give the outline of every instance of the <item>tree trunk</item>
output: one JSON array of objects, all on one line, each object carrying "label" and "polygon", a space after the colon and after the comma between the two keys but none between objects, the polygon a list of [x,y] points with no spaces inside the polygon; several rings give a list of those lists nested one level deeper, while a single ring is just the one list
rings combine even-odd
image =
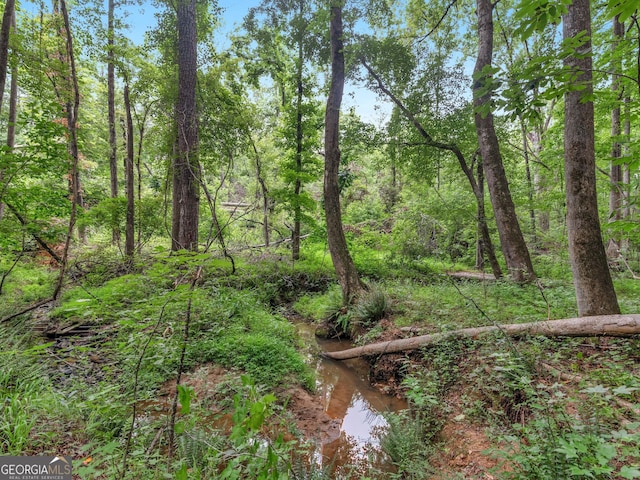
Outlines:
[{"label": "tree trunk", "polygon": [[602,239],[597,203],[595,169],[594,109],[591,97],[593,93],[591,46],[591,25],[589,0],[574,0],[563,19],[563,37],[568,40],[582,32],[586,32],[586,39],[582,45],[576,49],[577,56],[570,56],[564,60],[565,67],[576,75],[573,85],[580,86],[565,94],[565,132],[564,145],[566,195],[567,203],[567,223],[570,258],[577,300],[579,316],[616,314],[620,312],[607,262],[605,250]]},{"label": "tree trunk", "polygon": [[12,19],[14,15],[15,5],[15,0],[6,0],[3,14],[2,23],[0,27],[0,109],[2,108],[8,65],[8,59],[9,43],[12,23]]},{"label": "tree trunk", "polygon": [[[621,60],[615,58],[615,51],[624,35],[624,24],[619,22],[619,16],[613,18],[613,42],[611,48],[614,56],[611,67],[612,73],[612,81],[611,88],[614,95],[614,100],[615,104],[611,114],[611,130],[612,142],[610,166],[609,222],[620,220],[622,217],[622,200],[623,196],[622,187],[623,175],[621,162],[622,154],[622,147],[620,139],[621,131],[621,104],[622,98],[620,90],[620,86],[619,75],[622,69]],[[609,247],[607,251],[613,253],[617,258],[621,244],[621,238],[611,238]]]},{"label": "tree trunk", "polygon": [[[11,69],[11,77],[9,101],[9,106],[7,130],[7,144],[9,151],[13,151],[15,144],[15,137],[17,116],[18,98],[17,68],[18,64],[17,60],[12,62]],[[5,205],[2,201],[2,194],[5,188],[4,181],[4,173],[2,169],[0,169],[0,222],[3,218],[5,209]],[[16,22],[15,11],[14,13],[11,22],[14,32],[16,28]]]},{"label": "tree trunk", "polygon": [[[622,217],[627,220],[631,218],[631,192],[630,188],[631,182],[631,170],[629,162],[626,160],[623,166],[622,178],[624,203]],[[627,93],[624,100],[625,109],[624,132],[625,143],[624,152],[625,158],[630,156],[630,148],[629,148],[631,137],[631,114],[630,110],[631,98]],[[628,243],[628,238],[625,242]]]},{"label": "tree trunk", "polygon": [[520,122],[523,150],[523,156],[525,163],[525,169],[527,184],[527,194],[529,206],[529,212],[531,235],[534,246],[537,242],[536,223],[536,216],[534,206],[534,188],[533,179],[531,171],[531,165],[529,153],[529,145],[527,132],[524,120],[520,115]]},{"label": "tree trunk", "polygon": [[[111,198],[118,198],[118,178],[117,155],[116,121],[115,110],[115,56],[114,49],[115,35],[114,18],[115,0],[109,0],[108,5],[107,55],[107,80],[108,114],[109,146],[110,191]],[[117,244],[120,239],[119,227],[114,225],[112,231],[112,244]]]},{"label": "tree trunk", "polygon": [[76,222],[78,206],[82,207],[83,201],[80,185],[79,170],[79,155],[77,135],[77,124],[80,102],[80,97],[73,42],[68,13],[65,0],[60,0],[60,10],[64,23],[64,31],[66,43],[66,60],[69,71],[69,91],[65,93],[70,97],[65,103],[68,134],[68,149],[70,164],[69,178],[71,195],[71,209],[67,233],[64,246],[60,271],[57,283],[51,297],[56,301],[61,293],[66,270],[69,250],[73,231]]},{"label": "tree trunk", "polygon": [[178,0],[177,5],[178,56],[178,82],[179,90],[176,108],[177,120],[177,151],[174,159],[173,174],[172,250],[186,249],[194,251],[198,250],[198,240],[200,188],[200,171],[198,159],[198,125],[196,101],[197,55],[196,0]]},{"label": "tree trunk", "polygon": [[303,50],[302,39],[298,40],[298,52],[296,82],[297,86],[296,107],[296,147],[295,162],[296,176],[294,188],[294,228],[292,234],[292,260],[295,261],[299,259],[300,253],[301,217],[301,208],[300,197],[302,186],[301,178],[302,170],[303,136],[303,127],[302,123],[303,119],[302,111],[303,91]]},{"label": "tree trunk", "polygon": [[502,278],[502,271],[497,259],[486,220],[486,216],[484,192],[484,171],[481,158],[478,158],[477,171],[477,180],[474,185],[472,181],[472,188],[476,198],[477,208],[477,223],[479,236],[480,256],[482,260],[481,264],[483,264],[485,254],[489,261],[494,277],[497,278]]},{"label": "tree trunk", "polygon": [[[474,71],[474,93],[475,121],[481,155],[490,195],[493,206],[502,249],[510,275],[516,282],[530,282],[536,278],[526,244],[520,228],[505,172],[491,112],[491,92],[479,92],[485,85],[489,77],[482,73],[484,69],[491,66],[493,50],[493,23],[492,14],[493,8],[491,0],[477,0],[478,29],[479,43],[478,56]],[[488,111],[480,111],[489,107]]]},{"label": "tree trunk", "polygon": [[259,184],[262,198],[263,221],[262,222],[264,241],[264,245],[269,248],[270,245],[270,238],[269,219],[268,215],[269,211],[269,199],[267,186],[262,174],[262,163],[255,142],[249,133],[249,138],[255,155],[256,173],[256,177]]},{"label": "tree trunk", "polygon": [[349,253],[342,225],[338,176],[341,154],[339,147],[339,131],[340,109],[343,94],[345,77],[344,66],[342,15],[342,8],[338,6],[331,6],[330,32],[332,68],[331,73],[331,81],[325,116],[325,159],[324,182],[324,203],[327,227],[328,243],[334,267],[342,290],[344,303],[349,303],[356,297],[363,287],[352,259]]},{"label": "tree trunk", "polygon": [[127,152],[125,162],[126,196],[127,198],[126,217],[125,240],[125,255],[130,259],[133,257],[135,249],[135,234],[134,230],[135,218],[135,202],[134,179],[134,141],[133,134],[134,130],[129,93],[129,85],[125,81],[124,92],[124,102],[126,114],[126,140]]},{"label": "tree trunk", "polygon": [[508,336],[537,335],[552,337],[560,336],[579,337],[606,336],[626,337],[640,334],[640,315],[605,315],[582,318],[575,318],[518,324],[496,325],[463,329],[371,344],[345,350],[333,352],[324,352],[323,356],[338,360],[343,360],[368,355],[380,355],[416,349],[456,337],[474,338],[487,333],[498,332]]}]

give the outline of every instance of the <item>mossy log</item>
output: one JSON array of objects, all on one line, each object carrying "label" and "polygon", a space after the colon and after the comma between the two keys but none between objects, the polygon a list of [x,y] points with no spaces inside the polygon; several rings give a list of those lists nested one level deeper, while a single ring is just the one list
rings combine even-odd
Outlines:
[{"label": "mossy log", "polygon": [[626,337],[640,334],[640,314],[624,315],[593,316],[527,323],[499,325],[470,328],[375,343],[340,351],[324,352],[323,356],[334,359],[342,360],[369,355],[379,355],[417,349],[432,344],[437,343],[452,337],[460,337],[475,338],[490,332],[500,332],[506,335],[515,337],[526,334],[553,337],[559,336],[584,337],[610,336],[615,337]]}]

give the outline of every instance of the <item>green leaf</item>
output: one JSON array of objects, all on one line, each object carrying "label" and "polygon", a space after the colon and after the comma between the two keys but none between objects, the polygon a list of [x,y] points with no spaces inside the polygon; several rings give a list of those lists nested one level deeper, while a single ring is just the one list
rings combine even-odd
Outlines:
[{"label": "green leaf", "polygon": [[640,478],[640,470],[638,467],[634,466],[624,466],[620,469],[619,474],[622,478],[629,479],[633,479]]},{"label": "green leaf", "polygon": [[638,390],[638,388],[634,387],[620,386],[613,389],[612,393],[616,395],[629,395]]},{"label": "green leaf", "polygon": [[598,386],[591,387],[581,390],[581,393],[598,394],[604,394],[609,393],[609,388],[601,385],[596,385]]},{"label": "green leaf", "polygon": [[189,387],[185,387],[184,385],[178,385],[177,389],[179,397],[179,401],[181,405],[181,414],[186,415],[190,413],[190,405],[193,393],[193,389]]}]

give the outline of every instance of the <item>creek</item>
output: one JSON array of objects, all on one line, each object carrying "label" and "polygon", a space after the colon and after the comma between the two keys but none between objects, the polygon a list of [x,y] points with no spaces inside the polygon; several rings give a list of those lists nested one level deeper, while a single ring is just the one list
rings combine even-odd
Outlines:
[{"label": "creek", "polygon": [[340,429],[339,437],[323,443],[317,441],[313,455],[314,461],[319,465],[335,469],[367,461],[367,455],[375,452],[379,442],[378,438],[381,432],[389,426],[383,414],[387,412],[394,412],[408,408],[406,401],[383,393],[371,386],[368,380],[369,365],[363,360],[358,358],[345,361],[336,361],[322,357],[318,354],[323,351],[335,351],[353,347],[351,343],[345,340],[322,339],[315,336],[315,326],[304,323],[297,323],[298,332],[306,348],[307,361],[311,366],[315,366],[317,392],[327,415],[339,423]]}]

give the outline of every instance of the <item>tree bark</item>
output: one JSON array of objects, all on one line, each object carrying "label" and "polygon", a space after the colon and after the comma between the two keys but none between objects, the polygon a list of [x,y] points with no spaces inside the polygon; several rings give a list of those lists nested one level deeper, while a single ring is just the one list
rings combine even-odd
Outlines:
[{"label": "tree bark", "polygon": [[[110,190],[111,198],[118,198],[118,178],[117,155],[116,121],[115,110],[115,55],[114,51],[115,35],[114,16],[115,4],[115,0],[109,0],[108,5],[107,49],[107,79],[108,113],[109,147]],[[112,244],[117,244],[120,239],[120,234],[118,226],[114,226],[112,230]]]},{"label": "tree bark", "polygon": [[626,337],[640,334],[640,315],[609,315],[536,322],[517,324],[497,325],[463,329],[371,344],[345,350],[333,352],[324,352],[323,356],[338,360],[343,360],[368,355],[379,355],[416,349],[456,337],[475,338],[487,333],[498,332],[508,336],[537,335],[552,337],[560,336],[581,337],[601,336]]},{"label": "tree bark", "polygon": [[331,6],[330,32],[332,68],[331,73],[331,81],[325,116],[325,159],[324,182],[324,202],[328,240],[328,244],[334,267],[342,290],[344,303],[349,303],[356,297],[363,287],[348,249],[342,225],[338,176],[341,154],[339,147],[339,132],[340,110],[343,95],[345,74],[344,65],[342,15],[342,8],[338,6]]},{"label": "tree bark", "polygon": [[[17,116],[18,98],[18,91],[17,72],[18,62],[14,60],[11,65],[11,76],[9,100],[9,107],[7,129],[7,144],[9,151],[13,151],[15,144],[15,137]],[[4,182],[4,171],[0,168],[0,221],[2,221],[4,215],[5,205],[2,201],[3,192],[5,187]],[[16,28],[16,23],[15,10],[11,20],[13,32]]]},{"label": "tree bark", "polygon": [[573,83],[582,89],[574,88],[565,95],[565,117],[564,144],[565,176],[567,207],[567,223],[570,259],[574,280],[579,316],[616,314],[620,312],[609,269],[602,239],[597,200],[595,170],[594,109],[591,97],[593,93],[592,74],[590,0],[574,0],[563,19],[563,35],[565,39],[570,39],[582,32],[586,32],[586,39],[582,45],[576,49],[576,56],[570,56],[564,60],[565,67],[577,77]]},{"label": "tree bark", "polygon": [[[526,244],[519,224],[503,164],[490,106],[491,92],[480,92],[489,77],[482,73],[486,67],[491,67],[493,51],[493,8],[491,0],[477,0],[478,31],[479,45],[477,60],[474,71],[474,92],[475,122],[479,145],[490,196],[493,206],[502,249],[510,276],[517,282],[531,282],[536,278]],[[489,111],[478,111],[488,106]]]},{"label": "tree bark", "polygon": [[176,108],[177,122],[177,149],[173,167],[173,185],[172,250],[186,249],[194,251],[198,249],[199,206],[200,198],[200,169],[198,159],[198,126],[196,96],[197,70],[196,0],[178,0],[177,5],[178,54],[178,77],[179,91]]},{"label": "tree bark", "polygon": [[[611,114],[611,130],[612,142],[610,168],[609,221],[612,222],[622,219],[622,202],[623,194],[622,190],[623,180],[622,166],[620,162],[622,157],[622,147],[620,139],[621,131],[621,104],[622,98],[620,90],[620,86],[619,75],[622,70],[621,60],[615,58],[615,51],[624,35],[624,24],[619,22],[619,17],[615,16],[613,20],[613,42],[611,47],[614,57],[611,67],[612,73],[612,81],[611,88],[615,98],[614,99],[615,104]],[[614,251],[616,256],[621,245],[621,238],[611,238],[609,242],[613,242],[615,249],[607,248],[609,252]]]},{"label": "tree bark", "polygon": [[126,82],[124,88],[124,102],[126,114],[126,140],[127,152],[125,162],[126,196],[127,198],[125,236],[125,256],[131,259],[133,257],[135,249],[135,234],[134,230],[135,220],[135,202],[134,179],[134,141],[133,134],[134,130],[132,117],[128,83]]},{"label": "tree bark", "polygon": [[0,109],[2,108],[8,65],[8,59],[9,43],[12,23],[12,19],[14,15],[15,5],[15,0],[6,0],[3,14],[2,23],[0,27]]}]

